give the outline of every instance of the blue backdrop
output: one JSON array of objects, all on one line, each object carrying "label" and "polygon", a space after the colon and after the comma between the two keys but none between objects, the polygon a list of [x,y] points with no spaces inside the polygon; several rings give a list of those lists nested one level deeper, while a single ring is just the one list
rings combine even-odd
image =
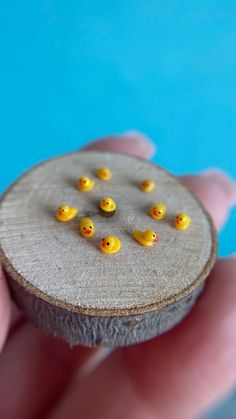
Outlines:
[{"label": "blue backdrop", "polygon": [[[199,171],[209,166],[218,166],[236,176],[236,51],[236,2],[229,0],[191,2],[187,1],[127,0],[72,0],[68,1],[38,0],[8,1],[0,5],[0,40],[1,44],[0,87],[0,127],[1,149],[0,184],[1,191],[24,170],[40,160],[77,148],[92,138],[129,129],[136,128],[150,136],[158,144],[158,153],[155,160],[176,174]],[[221,235],[221,255],[236,251],[234,240],[236,219],[235,210]]]}]

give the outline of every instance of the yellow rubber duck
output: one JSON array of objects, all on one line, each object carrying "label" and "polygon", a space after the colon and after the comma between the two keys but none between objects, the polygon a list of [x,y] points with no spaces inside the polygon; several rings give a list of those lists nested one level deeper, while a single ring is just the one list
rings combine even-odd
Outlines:
[{"label": "yellow rubber duck", "polygon": [[179,230],[183,230],[187,229],[191,221],[191,219],[189,215],[183,212],[182,212],[178,214],[177,214],[175,218],[175,227]]},{"label": "yellow rubber duck", "polygon": [[133,236],[137,242],[138,241],[141,244],[145,246],[153,246],[159,239],[155,231],[153,230],[148,230],[144,232],[138,230],[134,230],[133,232]]},{"label": "yellow rubber duck", "polygon": [[153,190],[155,188],[155,184],[152,180],[148,179],[145,179],[140,185],[140,189],[145,192],[149,192]]},{"label": "yellow rubber duck", "polygon": [[103,238],[100,244],[100,249],[104,252],[108,254],[110,254],[115,253],[119,251],[121,247],[121,243],[119,239],[115,236],[107,236]]},{"label": "yellow rubber duck", "polygon": [[80,233],[84,236],[82,237],[88,238],[92,237],[94,235],[95,229],[93,221],[89,218],[82,218],[80,221]]},{"label": "yellow rubber duck", "polygon": [[59,221],[63,222],[67,222],[71,220],[77,215],[79,209],[75,208],[68,206],[70,205],[62,204],[58,209],[56,213],[56,216]]},{"label": "yellow rubber duck", "polygon": [[99,205],[99,207],[101,214],[107,217],[110,217],[114,215],[116,211],[116,205],[115,201],[111,198],[110,197],[106,197],[104,198],[103,198]]},{"label": "yellow rubber duck", "polygon": [[95,183],[95,181],[86,176],[82,176],[78,181],[77,186],[80,191],[88,191],[92,189]]},{"label": "yellow rubber duck", "polygon": [[102,180],[107,181],[111,179],[112,177],[112,173],[110,169],[106,167],[102,167],[97,170],[97,174],[98,178],[100,178]]},{"label": "yellow rubber duck", "polygon": [[152,218],[160,220],[164,218],[166,214],[166,205],[162,203],[155,203],[150,209],[149,214],[150,214]]}]

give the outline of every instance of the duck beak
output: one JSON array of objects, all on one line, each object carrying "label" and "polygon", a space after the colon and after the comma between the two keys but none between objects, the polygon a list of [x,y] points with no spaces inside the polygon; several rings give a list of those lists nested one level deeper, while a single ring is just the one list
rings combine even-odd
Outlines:
[{"label": "duck beak", "polygon": [[85,232],[87,235],[91,234],[91,230],[85,230]]}]

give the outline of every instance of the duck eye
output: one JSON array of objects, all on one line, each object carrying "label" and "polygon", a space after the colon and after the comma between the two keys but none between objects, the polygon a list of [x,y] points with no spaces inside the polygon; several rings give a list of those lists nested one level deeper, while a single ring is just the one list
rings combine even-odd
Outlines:
[{"label": "duck eye", "polygon": [[86,180],[84,180],[83,183],[86,183]]},{"label": "duck eye", "polygon": [[84,230],[87,230],[85,229],[87,228],[83,227]]},{"label": "duck eye", "polygon": [[108,247],[110,244],[108,241],[107,243]]},{"label": "duck eye", "polygon": [[88,227],[91,229],[92,229],[92,226]]},{"label": "duck eye", "polygon": [[182,221],[182,218],[179,219]]},{"label": "duck eye", "polygon": [[161,214],[161,211],[159,209],[158,213]]},{"label": "duck eye", "polygon": [[153,237],[155,237],[155,234],[153,234]]}]

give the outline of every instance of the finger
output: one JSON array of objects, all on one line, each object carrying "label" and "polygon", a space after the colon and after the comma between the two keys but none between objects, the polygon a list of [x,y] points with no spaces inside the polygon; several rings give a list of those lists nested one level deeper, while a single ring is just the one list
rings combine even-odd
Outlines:
[{"label": "finger", "polygon": [[138,132],[134,131],[129,131],[119,136],[114,135],[108,136],[104,138],[94,141],[87,145],[84,149],[87,150],[110,151],[123,153],[146,159],[150,158],[155,152],[155,145],[146,137],[142,134]]},{"label": "finger", "polygon": [[211,276],[205,292],[196,305],[189,316],[176,328],[162,336],[145,343],[116,351],[95,371],[79,387],[75,381],[72,387],[57,406],[50,419],[66,419],[70,411],[70,418],[85,417],[92,419],[103,419],[124,417],[128,419],[153,419],[157,417],[161,419],[184,419],[198,415],[222,396],[236,381],[236,331],[235,327],[236,317],[236,259],[219,261]]},{"label": "finger", "polygon": [[0,268],[0,353],[1,351],[3,346],[7,335],[10,322],[10,297],[9,293],[4,274],[3,273],[1,267]]},{"label": "finger", "polygon": [[48,336],[31,324],[27,322],[20,328],[16,329],[13,335],[9,338],[0,358],[0,392],[1,396],[0,411],[0,417],[3,418],[33,419],[45,417],[44,411],[49,409],[50,407],[65,389],[73,375],[78,373],[77,371],[81,369],[85,376],[86,368],[89,369],[89,362],[95,355],[97,351],[81,347],[70,348],[68,344],[58,339]]},{"label": "finger", "polygon": [[218,170],[210,170],[205,172],[199,176],[195,175],[185,176],[181,177],[182,182],[193,191],[196,195],[202,202],[206,208],[212,216],[215,224],[218,229],[222,227],[224,223],[227,218],[229,212],[232,207],[236,202],[236,186],[235,182],[231,179],[224,173]]}]

